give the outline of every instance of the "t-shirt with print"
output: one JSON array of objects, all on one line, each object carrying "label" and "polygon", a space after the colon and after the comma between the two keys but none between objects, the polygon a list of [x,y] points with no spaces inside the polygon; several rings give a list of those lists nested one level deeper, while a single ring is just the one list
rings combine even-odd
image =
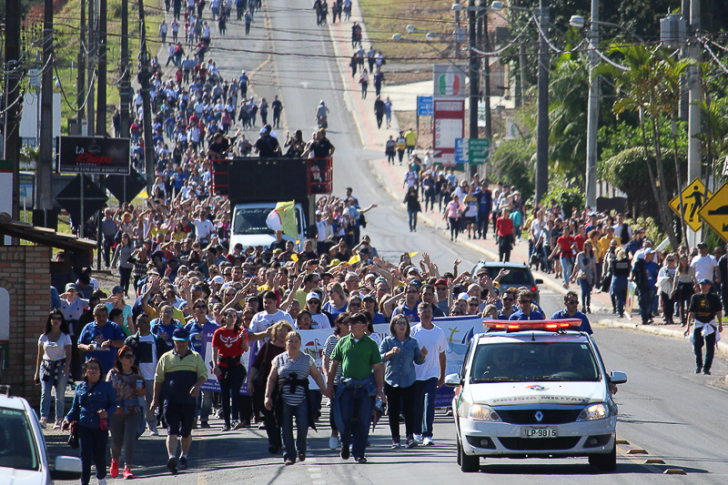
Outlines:
[{"label": "t-shirt with print", "polygon": [[213,335],[212,345],[218,349],[218,365],[225,368],[228,367],[226,359],[237,358],[238,364],[240,356],[244,353],[241,347],[243,339],[247,340],[247,336],[243,329],[242,333],[233,329],[229,329],[222,327],[216,330]]},{"label": "t-shirt with print", "polygon": [[153,380],[154,378],[156,367],[159,357],[157,354],[157,348],[154,335],[150,334],[145,336],[139,336],[139,343],[137,348],[138,364],[139,369],[145,380]]}]

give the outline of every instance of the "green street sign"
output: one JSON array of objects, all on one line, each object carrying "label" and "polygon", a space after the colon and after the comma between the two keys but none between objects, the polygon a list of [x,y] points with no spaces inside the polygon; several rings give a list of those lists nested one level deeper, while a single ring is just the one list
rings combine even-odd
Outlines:
[{"label": "green street sign", "polygon": [[489,154],[490,140],[488,139],[470,138],[468,142],[468,162],[471,164],[483,164],[487,161]]}]

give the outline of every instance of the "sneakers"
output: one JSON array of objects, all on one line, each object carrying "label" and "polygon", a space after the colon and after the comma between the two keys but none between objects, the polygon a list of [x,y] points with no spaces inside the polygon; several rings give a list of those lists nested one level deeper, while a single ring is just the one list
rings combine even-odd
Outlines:
[{"label": "sneakers", "polygon": [[45,429],[48,423],[48,418],[43,418],[40,420],[40,424],[43,429]]},{"label": "sneakers", "polygon": [[123,473],[124,480],[125,479],[133,479],[134,477],[133,473],[131,471],[130,467],[126,466],[125,467]]},{"label": "sneakers", "polygon": [[187,457],[185,456],[181,456],[179,460],[179,468],[180,470],[184,470],[188,468]]},{"label": "sneakers", "polygon": [[209,423],[205,421],[200,423],[200,428],[208,429],[212,427],[210,425]]},{"label": "sneakers", "polygon": [[329,438],[329,447],[332,451],[333,450],[337,449],[339,444],[338,441],[338,437],[333,437],[333,436]]},{"label": "sneakers", "polygon": [[222,428],[222,432],[227,432],[231,430],[231,426],[229,424],[225,424]]},{"label": "sneakers", "polygon": [[173,474],[177,474],[177,458],[173,456],[170,456],[168,460],[167,466],[171,473]]},{"label": "sneakers", "polygon": [[396,449],[401,448],[400,441],[398,440],[393,440],[391,446],[392,449]]},{"label": "sneakers", "polygon": [[418,444],[417,440],[416,440],[412,437],[408,437],[406,443],[406,448],[410,449],[416,447]]},{"label": "sneakers", "polygon": [[237,430],[243,428],[245,425],[245,423],[241,422],[233,422],[232,426],[234,430]]},{"label": "sneakers", "polygon": [[702,370],[702,368],[698,366],[695,370],[695,374],[700,374]]},{"label": "sneakers", "polygon": [[705,369],[704,371],[703,369],[703,374],[706,375],[711,375],[711,374],[710,370]]},{"label": "sneakers", "polygon": [[425,437],[423,440],[423,445],[428,446],[434,446],[434,440],[430,437]]},{"label": "sneakers", "polygon": [[150,436],[159,436],[159,431],[155,428],[153,428],[149,430],[150,432]]},{"label": "sneakers", "polygon": [[54,425],[53,428],[54,429],[60,429],[62,426],[62,420],[56,420]]},{"label": "sneakers", "polygon": [[350,456],[350,451],[349,446],[344,446],[342,445],[340,453],[341,458],[344,460],[348,460]]},{"label": "sneakers", "polygon": [[118,459],[114,460],[112,457],[109,473],[112,478],[114,478],[118,477],[119,473],[119,461]]},{"label": "sneakers", "polygon": [[418,444],[422,444],[423,440],[422,435],[415,434],[413,437],[415,442],[416,441]]},{"label": "sneakers", "polygon": [[367,459],[363,456],[359,456],[354,458],[355,462],[361,464],[365,464],[367,463]]},{"label": "sneakers", "polygon": [[107,485],[107,482],[105,478],[101,479],[97,479],[97,484],[100,485]]}]

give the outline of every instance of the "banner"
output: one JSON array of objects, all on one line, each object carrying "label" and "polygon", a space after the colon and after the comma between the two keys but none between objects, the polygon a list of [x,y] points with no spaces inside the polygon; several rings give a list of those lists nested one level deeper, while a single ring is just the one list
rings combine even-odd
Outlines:
[{"label": "banner", "polygon": [[59,155],[59,172],[68,172],[125,175],[130,174],[130,142],[128,138],[112,138],[69,136],[61,136],[60,140]]},{"label": "banner", "polygon": [[627,298],[625,306],[625,314],[628,319],[631,320],[631,314],[635,304],[636,300],[636,291],[637,285],[633,282],[629,282],[628,287]]}]

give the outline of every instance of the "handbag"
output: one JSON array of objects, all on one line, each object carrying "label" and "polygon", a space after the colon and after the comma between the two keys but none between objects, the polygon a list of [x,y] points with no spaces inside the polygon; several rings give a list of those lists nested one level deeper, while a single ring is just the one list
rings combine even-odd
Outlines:
[{"label": "handbag", "polygon": [[73,421],[70,425],[70,432],[68,440],[68,445],[73,449],[79,449],[79,426],[78,421]]},{"label": "handbag", "polygon": [[586,280],[587,278],[587,273],[582,270],[578,270],[577,275],[576,273],[576,278],[580,280]]}]

